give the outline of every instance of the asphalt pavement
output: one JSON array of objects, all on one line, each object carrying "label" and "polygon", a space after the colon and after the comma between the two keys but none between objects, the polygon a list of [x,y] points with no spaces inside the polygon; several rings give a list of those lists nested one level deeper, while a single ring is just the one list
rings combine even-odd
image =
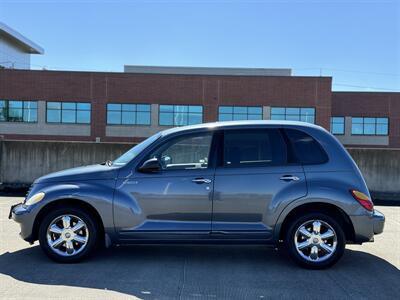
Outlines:
[{"label": "asphalt pavement", "polygon": [[19,238],[19,225],[7,218],[10,205],[21,201],[23,198],[7,197],[0,197],[0,299],[145,299],[350,299],[400,299],[400,206],[378,206],[377,209],[384,213],[387,219],[384,233],[375,237],[375,243],[348,246],[342,259],[331,269],[319,271],[305,270],[295,265],[281,252],[265,246],[203,245],[148,245],[119,247],[99,251],[92,259],[79,264],[56,264],[45,257],[37,243],[30,245]]}]

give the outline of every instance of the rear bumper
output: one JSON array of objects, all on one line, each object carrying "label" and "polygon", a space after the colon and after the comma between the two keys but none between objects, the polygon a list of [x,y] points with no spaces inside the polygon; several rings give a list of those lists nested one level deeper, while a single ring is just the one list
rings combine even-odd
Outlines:
[{"label": "rear bumper", "polygon": [[380,212],[376,210],[374,210],[373,217],[373,228],[374,234],[379,234],[383,232],[385,221],[385,216]]},{"label": "rear bumper", "polygon": [[374,241],[374,236],[383,232],[385,221],[385,216],[380,212],[374,209],[374,212],[369,214],[364,215],[350,216],[351,220],[353,224],[355,235],[355,241],[353,242],[360,244],[365,242]]}]

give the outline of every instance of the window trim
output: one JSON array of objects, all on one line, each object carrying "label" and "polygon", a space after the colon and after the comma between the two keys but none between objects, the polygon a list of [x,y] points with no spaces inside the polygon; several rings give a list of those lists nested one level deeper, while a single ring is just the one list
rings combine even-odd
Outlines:
[{"label": "window trim", "polygon": [[[39,115],[39,105],[38,100],[27,100],[7,99],[0,99],[0,101],[5,101],[5,119],[7,120],[1,121],[0,119],[0,123],[19,123],[33,124],[38,123]],[[20,121],[10,121],[9,118],[9,101],[22,102],[22,109],[21,107],[22,113],[22,120]],[[36,112],[36,121],[24,121],[25,110],[24,105],[25,102],[36,102],[36,108],[28,108],[31,110],[35,110]]]},{"label": "window trim", "polygon": [[[344,136],[346,133],[346,117],[344,116],[331,116],[330,119],[330,133],[336,136]],[[332,128],[332,118],[343,118],[343,133],[333,133]]]},{"label": "window trim", "polygon": [[[92,102],[70,101],[46,101],[46,124],[50,124],[49,125],[53,124],[76,125],[91,125],[92,121]],[[63,122],[62,113],[63,111],[62,104],[64,103],[75,103],[75,122]],[[49,122],[48,119],[48,103],[50,102],[57,103],[61,103],[61,108],[59,109],[50,109],[50,111],[60,111],[60,122]],[[90,113],[90,119],[88,123],[77,122],[77,115],[78,111],[89,111]],[[91,105],[89,110],[85,110],[79,109],[77,108],[78,104],[87,104]],[[71,109],[64,109],[64,110],[69,111],[74,111]]]},{"label": "window trim", "polygon": [[[272,109],[275,108],[284,108],[285,110],[285,119],[280,119],[283,120],[297,122],[305,122],[311,124],[317,124],[316,120],[317,118],[317,110],[315,106],[271,106],[270,109],[270,119],[273,120],[272,117]],[[307,122],[305,121],[301,121],[301,119],[297,120],[287,120],[286,117],[287,116],[286,111],[289,108],[298,108],[300,112],[302,108],[309,108],[314,109],[314,123]],[[299,115],[300,119],[301,117],[301,113]],[[277,120],[276,118],[275,120]]]},{"label": "window trim", "polygon": [[[172,104],[164,103],[158,105],[158,126],[180,127],[184,126],[188,126],[200,124],[204,123],[204,105],[202,104]],[[160,109],[162,105],[167,106],[173,106],[173,110],[175,109],[175,106],[199,106],[202,108],[201,117],[201,123],[182,125],[174,125],[176,124],[168,125],[164,125],[160,124],[160,119],[161,113],[165,113],[160,111],[162,110]],[[172,111],[173,116],[173,120],[174,120],[174,116],[175,112],[176,111]]]},{"label": "window trim", "polygon": [[[105,126],[122,126],[133,127],[137,126],[144,127],[148,127],[152,125],[152,104],[148,103],[137,103],[129,102],[131,103],[123,102],[108,102],[105,104],[106,116],[106,121]],[[130,124],[122,124],[122,105],[125,104],[133,104],[137,106],[138,105],[149,105],[150,109],[148,112],[150,114],[150,120],[149,124],[136,124],[138,123]],[[116,104],[121,105],[121,111],[120,109],[121,115],[121,124],[109,124],[108,121],[108,104]],[[137,110],[134,111],[136,120],[137,120]],[[148,111],[138,111],[141,112],[146,112]]]},{"label": "window trim", "polygon": [[[377,137],[375,136],[389,137],[390,135],[390,118],[386,116],[384,117],[380,116],[376,117],[370,116],[351,116],[351,136],[366,136]],[[364,131],[364,127],[365,123],[364,119],[366,119],[367,118],[371,118],[375,119],[374,125],[375,129],[375,134],[365,134]],[[377,134],[377,119],[379,118],[383,118],[387,119],[387,134]],[[364,133],[356,134],[358,133],[353,133],[353,118],[362,118],[363,120],[362,126],[363,132]]]},{"label": "window trim", "polygon": [[[235,115],[234,110],[235,107],[245,107],[247,111],[247,112],[242,114],[240,113],[235,113],[238,115],[245,115],[246,117],[247,118],[243,120],[263,120],[263,106],[261,105],[218,105],[217,112],[218,116],[218,120],[219,122],[223,122],[223,120],[220,120],[220,114],[227,115],[231,115],[232,117],[231,122],[232,121],[236,121],[233,117]],[[251,115],[259,115],[257,114],[249,113],[248,110],[250,108],[259,108],[261,109],[261,113],[260,114],[261,118],[259,119],[249,119],[248,116]],[[231,107],[232,109],[232,113],[221,113],[220,110],[221,107]]]}]

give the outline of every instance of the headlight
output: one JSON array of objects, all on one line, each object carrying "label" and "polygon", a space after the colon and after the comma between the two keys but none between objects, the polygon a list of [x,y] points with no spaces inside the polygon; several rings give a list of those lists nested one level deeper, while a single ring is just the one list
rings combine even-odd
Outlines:
[{"label": "headlight", "polygon": [[40,201],[44,198],[45,194],[44,192],[40,192],[36,194],[31,197],[25,201],[25,205],[30,206],[28,205],[32,205],[39,202]]}]

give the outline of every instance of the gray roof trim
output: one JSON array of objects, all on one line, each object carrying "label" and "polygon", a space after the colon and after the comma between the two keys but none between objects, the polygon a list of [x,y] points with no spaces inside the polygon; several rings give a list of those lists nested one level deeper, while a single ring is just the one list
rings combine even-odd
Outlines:
[{"label": "gray roof trim", "polygon": [[220,128],[241,127],[246,128],[244,127],[261,126],[291,126],[303,128],[314,128],[326,131],[324,128],[318,125],[300,121],[275,120],[243,120],[239,121],[221,121],[208,123],[204,123],[193,125],[169,128],[160,132],[162,136],[177,132],[190,130],[212,128]]},{"label": "gray roof trim", "polygon": [[291,69],[285,68],[234,68],[204,67],[189,67],[167,66],[150,66],[128,65],[124,65],[124,73],[152,74],[186,75],[208,75],[231,76],[291,76]]},{"label": "gray roof trim", "polygon": [[1,22],[0,23],[0,36],[3,35],[14,41],[17,45],[23,49],[28,53],[33,54],[44,54],[44,49],[21,34],[11,28],[5,24]]}]

